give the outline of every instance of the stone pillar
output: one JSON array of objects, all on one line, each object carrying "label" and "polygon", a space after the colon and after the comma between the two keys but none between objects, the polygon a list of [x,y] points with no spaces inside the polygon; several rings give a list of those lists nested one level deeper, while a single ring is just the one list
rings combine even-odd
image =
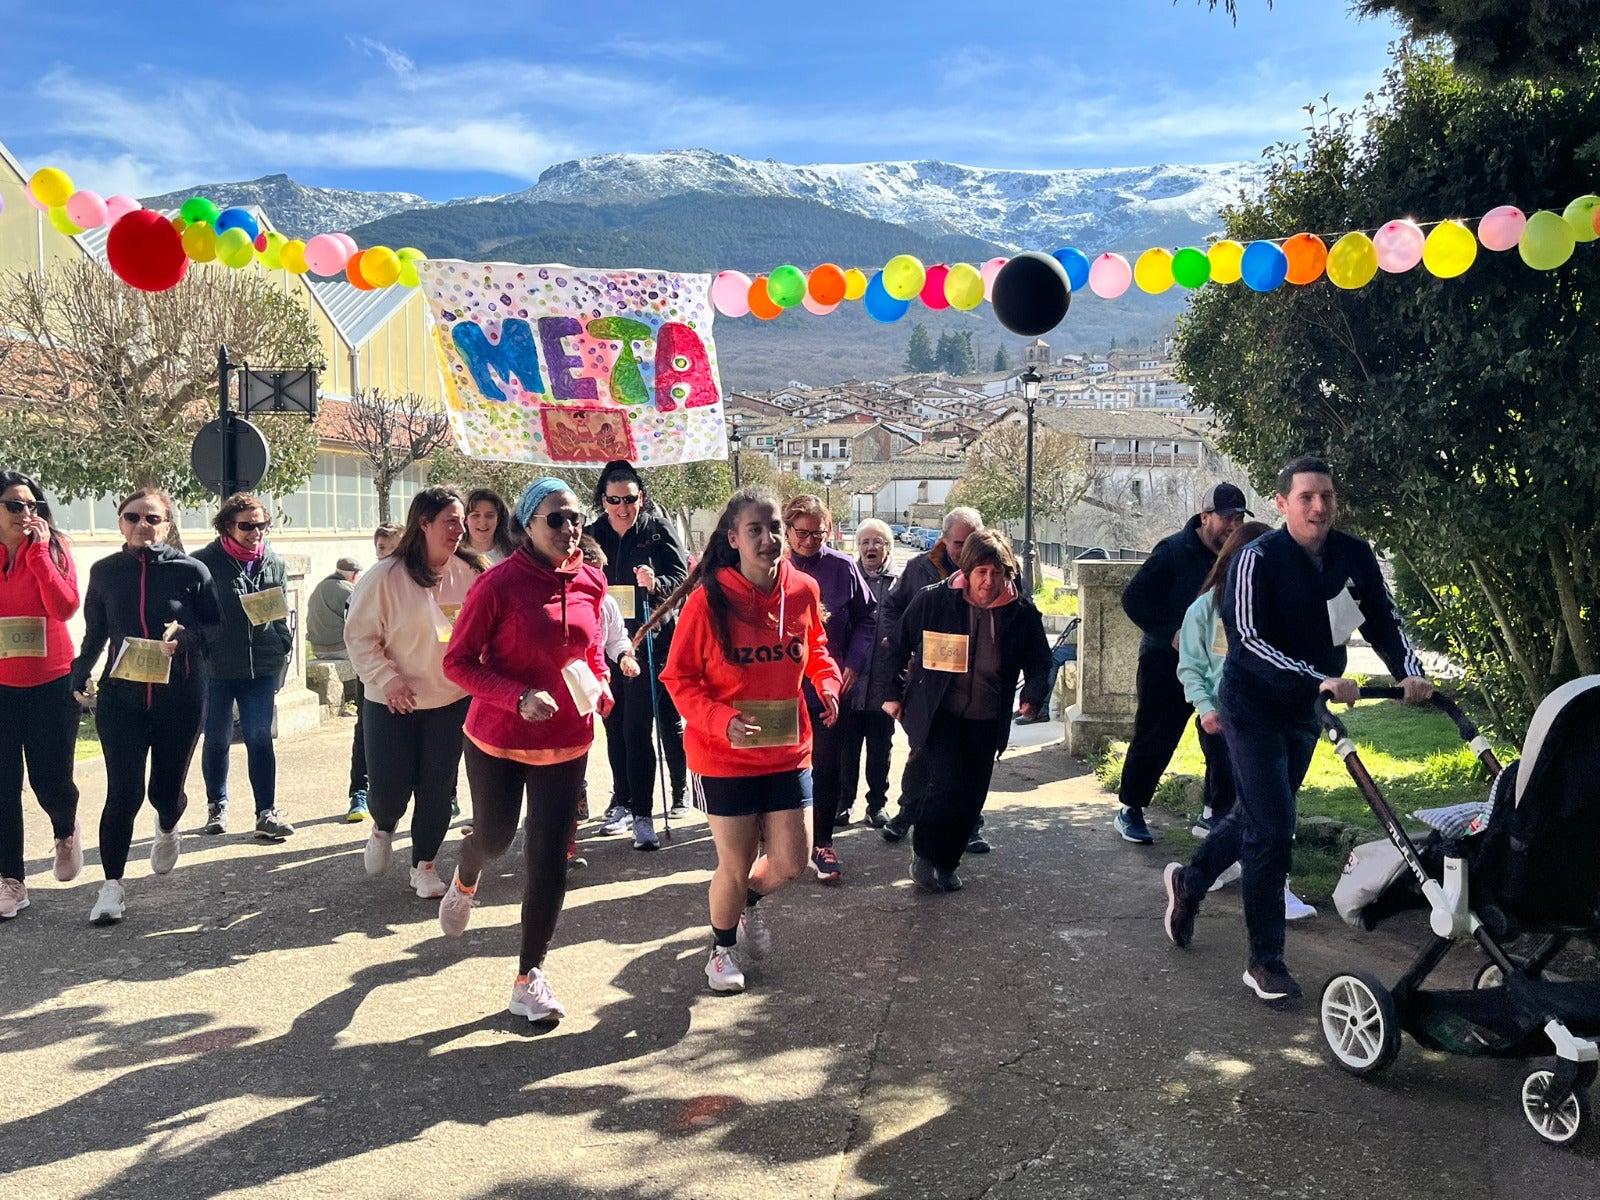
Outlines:
[{"label": "stone pillar", "polygon": [[317,694],[308,689],[306,679],[306,652],[302,629],[306,602],[312,585],[306,584],[311,561],[308,555],[288,554],[283,555],[287,570],[286,603],[289,613],[292,644],[284,681],[276,699],[274,722],[274,736],[281,737],[307,732],[318,726],[323,718],[323,708]]},{"label": "stone pillar", "polygon": [[1134,561],[1083,560],[1075,563],[1080,618],[1076,700],[1065,712],[1066,745],[1070,753],[1084,757],[1111,739],[1125,739],[1131,736],[1136,705],[1136,686],[1140,632],[1121,609],[1120,597],[1126,585],[1143,563]]}]

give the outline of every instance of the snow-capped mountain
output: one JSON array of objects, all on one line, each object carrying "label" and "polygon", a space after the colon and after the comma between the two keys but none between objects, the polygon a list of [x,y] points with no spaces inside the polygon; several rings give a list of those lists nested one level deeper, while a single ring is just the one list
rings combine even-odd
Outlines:
[{"label": "snow-capped mountain", "polygon": [[189,197],[202,194],[220,206],[257,206],[267,214],[274,227],[290,237],[308,237],[320,232],[346,230],[397,212],[433,207],[434,203],[414,194],[319,188],[300,184],[285,174],[273,174],[253,181],[213,184],[141,199],[148,208],[178,208]]},{"label": "snow-capped mountain", "polygon": [[801,197],[850,213],[939,234],[962,233],[1018,248],[1050,249],[1068,242],[1098,249],[1141,249],[1152,244],[1177,244],[1217,230],[1219,208],[1259,184],[1261,164],[1249,162],[1088,169],[1026,170],[979,168],[934,161],[798,166],[695,149],[648,154],[600,155],[554,165],[543,172],[535,186],[508,199],[595,203],[643,202],[686,193]]}]

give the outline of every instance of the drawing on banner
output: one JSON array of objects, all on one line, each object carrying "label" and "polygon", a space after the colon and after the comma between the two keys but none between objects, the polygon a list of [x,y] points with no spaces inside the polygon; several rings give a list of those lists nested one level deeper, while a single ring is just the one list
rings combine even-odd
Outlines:
[{"label": "drawing on banner", "polygon": [[432,314],[453,433],[459,450],[475,458],[566,465],[600,465],[619,458],[646,466],[726,458],[726,436],[712,325],[709,275],[429,260],[417,263]]}]

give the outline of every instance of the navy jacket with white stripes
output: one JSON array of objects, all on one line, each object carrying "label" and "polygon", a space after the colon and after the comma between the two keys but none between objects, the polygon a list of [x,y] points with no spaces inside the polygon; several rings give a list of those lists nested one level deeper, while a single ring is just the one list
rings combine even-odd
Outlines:
[{"label": "navy jacket with white stripes", "polygon": [[1343,640],[1335,643],[1335,621],[1348,628],[1356,616],[1343,620],[1335,612],[1341,594],[1347,591],[1359,611],[1359,628],[1397,680],[1424,671],[1403,631],[1399,614],[1370,545],[1360,539],[1333,529],[1327,536],[1321,568],[1282,526],[1254,541],[1237,555],[1230,569],[1220,611],[1228,642],[1222,688],[1279,708],[1286,723],[1307,720],[1321,680],[1343,675],[1348,657]]}]

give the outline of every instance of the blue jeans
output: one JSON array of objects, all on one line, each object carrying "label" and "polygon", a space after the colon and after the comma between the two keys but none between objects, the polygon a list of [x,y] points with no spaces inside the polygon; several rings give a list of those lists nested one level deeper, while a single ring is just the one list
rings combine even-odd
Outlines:
[{"label": "blue jeans", "polygon": [[1049,706],[1055,693],[1057,678],[1062,667],[1069,661],[1076,661],[1078,648],[1076,642],[1069,642],[1055,647],[1052,651],[1051,663],[1047,677],[1044,706],[1045,715],[1049,716]]},{"label": "blue jeans", "polygon": [[276,763],[271,730],[277,681],[276,677],[269,676],[253,679],[208,679],[202,755],[202,772],[209,805],[226,804],[228,800],[229,751],[233,736],[233,705],[237,702],[240,729],[246,747],[248,772],[257,814],[275,808]]},{"label": "blue jeans", "polygon": [[1181,881],[1187,896],[1201,898],[1220,873],[1235,861],[1240,862],[1243,906],[1249,946],[1249,965],[1282,969],[1285,938],[1284,883],[1290,869],[1296,817],[1296,795],[1308,771],[1320,730],[1309,708],[1298,721],[1281,706],[1254,701],[1227,687],[1226,680],[1217,698],[1237,792],[1234,806],[1199,847]]}]

